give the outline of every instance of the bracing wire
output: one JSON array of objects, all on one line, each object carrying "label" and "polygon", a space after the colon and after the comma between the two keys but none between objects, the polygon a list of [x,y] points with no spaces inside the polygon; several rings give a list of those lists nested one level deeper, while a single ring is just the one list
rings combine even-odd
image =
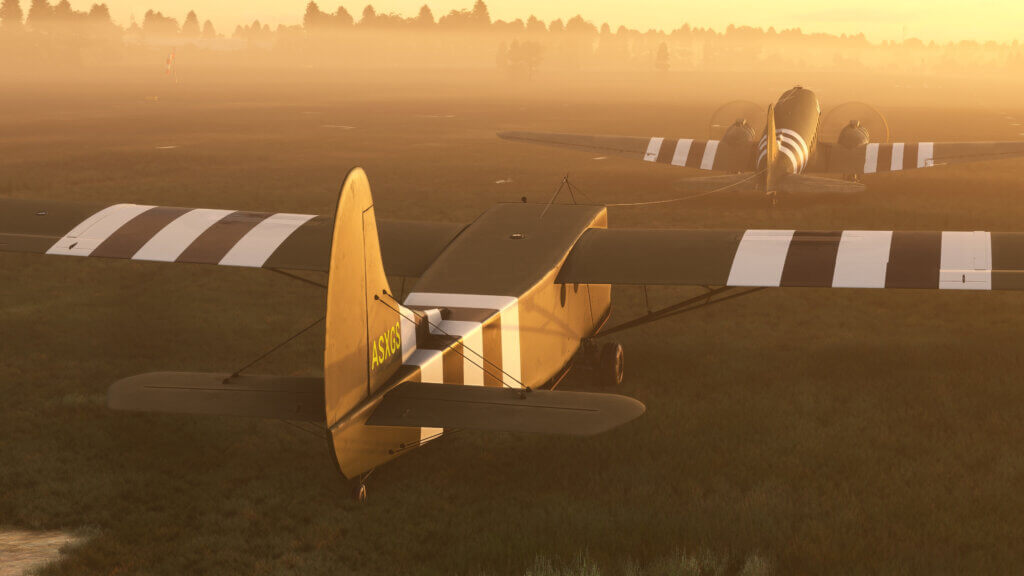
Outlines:
[{"label": "bracing wire", "polygon": [[328,286],[324,284],[315,281],[280,269],[274,268],[269,268],[270,271],[274,272],[289,278],[324,289],[328,289]]},{"label": "bracing wire", "polygon": [[724,191],[735,187],[750,181],[764,173],[767,170],[762,170],[752,174],[748,177],[733,183],[708,191],[691,195],[667,199],[651,201],[627,203],[618,203],[606,204],[606,207],[635,207],[664,204],[678,202],[706,196]]},{"label": "bracing wire", "polygon": [[[482,354],[465,345],[463,340],[462,345],[463,351],[460,351],[456,348],[452,348],[467,361],[483,371],[487,376],[496,377],[496,375],[466,355],[464,351],[468,350],[481,359],[484,363],[489,365],[503,375],[508,377],[519,385],[518,390],[529,392],[531,389],[492,361],[487,360]],[[429,327],[434,328],[443,335],[451,338],[458,339],[460,338],[449,333],[438,325],[430,321],[426,315],[421,315],[414,310],[410,310],[416,317],[421,319],[427,323]],[[393,306],[385,301],[376,294],[373,298],[411,322],[416,323],[415,319],[407,317],[400,309]],[[502,385],[511,389],[518,389],[505,383],[504,378],[500,378]],[[392,295],[385,291],[381,291],[384,295],[397,302]]]},{"label": "bracing wire", "polygon": [[410,443],[401,443],[398,448],[389,450],[389,454],[394,455],[407,450],[421,447],[427,443],[443,436],[445,437],[449,437],[462,431],[462,429],[455,428],[457,429],[447,429]]},{"label": "bracing wire", "polygon": [[323,321],[325,317],[321,317],[308,325],[287,339],[272,348],[233,373],[224,381],[227,382],[239,376],[243,372],[282,348],[304,334]]}]

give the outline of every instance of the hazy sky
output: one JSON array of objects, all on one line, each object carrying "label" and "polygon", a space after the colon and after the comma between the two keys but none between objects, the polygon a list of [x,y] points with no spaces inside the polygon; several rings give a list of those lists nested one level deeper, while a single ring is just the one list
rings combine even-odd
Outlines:
[{"label": "hazy sky", "polygon": [[[546,21],[558,18],[566,19],[578,13],[596,23],[607,22],[616,28],[620,24],[643,30],[650,28],[672,29],[684,22],[697,26],[723,29],[730,24],[783,28],[800,27],[806,31],[838,33],[864,33],[873,41],[911,37],[940,41],[969,39],[1007,41],[1024,36],[1024,2],[1017,0],[860,0],[854,2],[836,2],[832,0],[788,0],[782,3],[763,0],[720,0],[716,2],[676,0],[490,0],[488,4],[493,18],[509,20],[534,14]],[[148,8],[152,8],[181,19],[189,9],[195,9],[202,20],[210,18],[221,32],[229,32],[236,24],[257,19],[270,25],[300,23],[306,0],[220,0],[216,2],[200,2],[196,0],[106,0],[116,20],[126,23],[133,13],[139,20]],[[425,0],[381,0],[371,2],[378,11],[414,15]],[[469,8],[474,0],[426,0],[437,17],[451,9]],[[357,17],[368,0],[350,1],[324,0],[318,3],[324,11],[333,11],[340,3]],[[94,0],[70,0],[77,9],[86,9]]]}]

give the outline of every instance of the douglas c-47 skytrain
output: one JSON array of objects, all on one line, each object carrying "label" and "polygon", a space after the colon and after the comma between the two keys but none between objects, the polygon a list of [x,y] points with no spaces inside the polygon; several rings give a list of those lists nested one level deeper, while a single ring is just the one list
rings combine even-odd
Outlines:
[{"label": "douglas c-47 skytrain", "polygon": [[[608,431],[643,414],[642,402],[616,394],[555,390],[561,378],[573,367],[588,370],[595,381],[612,387],[623,379],[623,350],[619,344],[598,338],[769,287],[902,288],[987,291],[1024,289],[1024,234],[979,232],[609,229],[607,208],[599,205],[509,203],[496,205],[467,225],[377,220],[366,175],[358,168],[347,175],[334,216],[162,207],[132,204],[90,206],[42,200],[0,199],[0,251],[324,272],[326,336],[322,377],[305,378],[239,373],[149,373],[120,380],[108,389],[108,406],[117,410],[249,416],[315,422],[327,437],[331,458],[364,498],[366,475],[382,464],[452,429],[587,435]],[[703,294],[611,327],[611,285],[687,285],[707,288]],[[401,300],[390,287],[386,276],[418,278],[411,292]],[[814,132],[803,132],[811,145]]]},{"label": "douglas c-47 skytrain", "polygon": [[[822,118],[819,100],[812,90],[796,87],[785,92],[768,110],[766,126],[758,140],[748,118],[738,117],[718,141],[682,138],[607,136],[514,131],[500,132],[499,137],[510,140],[584,150],[605,155],[617,155],[644,161],[732,174],[686,179],[679,183],[682,188],[693,191],[746,187],[763,191],[773,197],[779,192],[850,193],[862,191],[861,175],[894,172],[951,164],[984,161],[1024,156],[1024,142],[1001,142],[937,143],[931,142],[889,143],[888,125],[880,113],[865,105],[841,105],[830,116],[849,114],[834,143],[822,141]],[[838,174],[842,179],[814,176],[810,174]]]}]

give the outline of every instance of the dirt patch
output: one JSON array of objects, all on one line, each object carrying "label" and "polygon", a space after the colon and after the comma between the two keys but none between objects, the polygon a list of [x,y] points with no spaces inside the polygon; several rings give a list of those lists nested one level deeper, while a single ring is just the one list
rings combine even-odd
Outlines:
[{"label": "dirt patch", "polygon": [[0,576],[19,576],[58,559],[61,554],[61,548],[67,545],[74,545],[81,539],[71,534],[57,531],[41,532],[14,530],[0,530]]}]

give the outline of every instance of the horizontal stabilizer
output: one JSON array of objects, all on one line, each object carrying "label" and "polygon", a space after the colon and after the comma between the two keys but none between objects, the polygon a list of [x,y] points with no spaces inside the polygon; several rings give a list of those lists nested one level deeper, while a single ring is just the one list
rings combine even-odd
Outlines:
[{"label": "horizontal stabilizer", "polygon": [[451,428],[586,436],[604,432],[637,418],[645,411],[645,406],[637,400],[618,395],[563,391],[535,390],[524,392],[518,389],[410,382],[405,382],[388,393],[367,421],[368,425],[385,426]]},{"label": "horizontal stabilizer", "polygon": [[243,416],[261,418],[323,422],[325,418],[324,405],[324,387],[322,378],[287,377],[248,375],[238,376],[225,383],[231,374],[160,372],[133,376],[113,383],[108,390],[108,407],[115,410],[187,414]]},{"label": "horizontal stabilizer", "polygon": [[817,177],[793,174],[789,174],[782,178],[779,187],[779,192],[803,194],[855,194],[864,192],[866,186],[861,183],[822,177]]}]

